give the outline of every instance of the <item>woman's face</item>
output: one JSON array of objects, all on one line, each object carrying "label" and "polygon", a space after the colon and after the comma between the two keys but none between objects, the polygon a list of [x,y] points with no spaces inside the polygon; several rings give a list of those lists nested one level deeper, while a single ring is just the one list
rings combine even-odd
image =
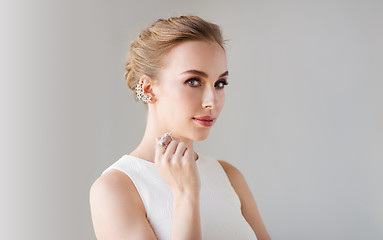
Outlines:
[{"label": "woman's face", "polygon": [[[205,41],[186,41],[174,46],[166,56],[164,68],[160,72],[157,83],[153,86],[153,90],[156,100],[155,105],[157,117],[157,121],[164,130],[173,132],[172,136],[187,140],[187,139],[200,141],[206,139],[214,123],[216,122],[224,104],[225,98],[224,86],[227,82],[228,75],[226,53],[219,44]],[[213,119],[210,121],[197,120],[202,117],[211,118]]]}]

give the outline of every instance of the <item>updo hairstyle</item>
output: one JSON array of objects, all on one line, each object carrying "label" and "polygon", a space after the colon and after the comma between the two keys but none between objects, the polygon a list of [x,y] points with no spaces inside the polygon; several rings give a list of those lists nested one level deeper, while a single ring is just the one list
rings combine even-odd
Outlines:
[{"label": "updo hairstyle", "polygon": [[218,25],[208,22],[196,16],[188,15],[184,15],[177,17],[172,17],[168,19],[160,19],[147,28],[141,31],[137,39],[131,43],[129,52],[125,68],[125,79],[129,88],[135,92],[135,89],[142,75],[146,75],[152,78],[156,78],[160,70],[164,65],[163,59],[172,47],[184,41],[191,40],[203,40],[211,42],[217,42],[224,50],[224,42],[220,28]]}]

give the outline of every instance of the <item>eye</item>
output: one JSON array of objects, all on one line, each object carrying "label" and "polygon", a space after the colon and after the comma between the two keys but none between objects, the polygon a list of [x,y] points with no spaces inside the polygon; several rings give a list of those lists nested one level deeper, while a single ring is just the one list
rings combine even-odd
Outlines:
[{"label": "eye", "polygon": [[196,78],[190,78],[192,79],[188,79],[185,83],[186,83],[192,87],[196,87],[200,85],[200,79]]},{"label": "eye", "polygon": [[227,80],[222,80],[218,81],[215,85],[215,87],[222,88],[223,89],[225,85],[229,85],[228,84]]}]

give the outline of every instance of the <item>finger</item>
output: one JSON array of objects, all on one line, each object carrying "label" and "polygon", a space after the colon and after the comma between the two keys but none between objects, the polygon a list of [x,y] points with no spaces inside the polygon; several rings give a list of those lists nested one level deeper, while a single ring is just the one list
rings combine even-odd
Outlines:
[{"label": "finger", "polygon": [[164,153],[164,157],[169,160],[172,158],[177,146],[179,141],[175,140],[172,140],[166,148],[165,152]]},{"label": "finger", "polygon": [[186,149],[187,148],[185,143],[183,142],[179,142],[179,144],[177,146],[176,150],[174,154],[174,158],[175,157],[178,159],[180,159],[183,155]]},{"label": "finger", "polygon": [[194,151],[193,151],[189,148],[187,148],[182,159],[184,160],[182,161],[192,161],[194,160],[193,155],[194,157]]},{"label": "finger", "polygon": [[163,147],[163,151],[166,147],[165,145],[160,143],[160,139],[162,138],[157,137],[156,140],[155,148],[158,149],[156,148]]},{"label": "finger", "polygon": [[160,138],[156,138],[156,143],[157,143],[155,147],[155,162],[158,161],[160,161],[161,160],[165,150],[165,147],[161,145],[158,145],[158,142]]}]

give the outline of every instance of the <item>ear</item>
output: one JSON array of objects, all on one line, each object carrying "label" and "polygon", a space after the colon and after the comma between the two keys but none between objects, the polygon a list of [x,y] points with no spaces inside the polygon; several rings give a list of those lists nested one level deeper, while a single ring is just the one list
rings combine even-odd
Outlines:
[{"label": "ear", "polygon": [[144,74],[144,75],[141,76],[140,80],[142,80],[142,88],[145,94],[151,97],[151,103],[155,103],[156,101],[156,100],[153,88],[154,80],[150,77],[149,76]]}]

